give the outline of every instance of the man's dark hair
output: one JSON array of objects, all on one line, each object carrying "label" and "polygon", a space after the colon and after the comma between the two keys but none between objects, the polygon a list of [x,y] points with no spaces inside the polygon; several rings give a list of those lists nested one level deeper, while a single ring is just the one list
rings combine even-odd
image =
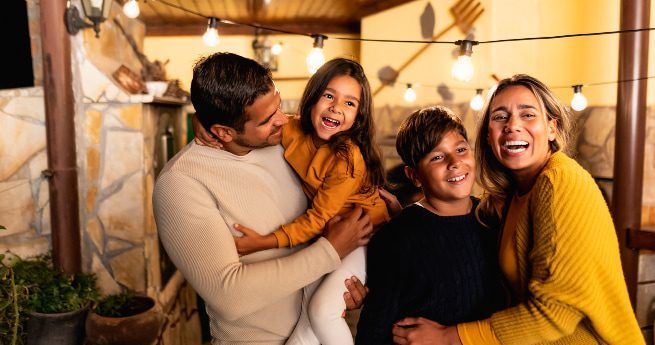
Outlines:
[{"label": "man's dark hair", "polygon": [[273,86],[271,71],[252,60],[232,53],[216,53],[198,61],[194,67],[191,85],[191,100],[200,123],[209,131],[212,125],[217,124],[234,128],[237,132],[241,132],[247,119],[245,115],[245,108],[253,104],[257,98],[269,92]]},{"label": "man's dark hair", "polygon": [[403,121],[399,128],[396,140],[396,148],[398,153],[405,164],[412,168],[416,168],[420,160],[434,148],[440,142],[444,135],[451,131],[455,131],[467,140],[467,133],[460,120],[451,110],[445,107],[436,106],[419,110],[413,113]]}]

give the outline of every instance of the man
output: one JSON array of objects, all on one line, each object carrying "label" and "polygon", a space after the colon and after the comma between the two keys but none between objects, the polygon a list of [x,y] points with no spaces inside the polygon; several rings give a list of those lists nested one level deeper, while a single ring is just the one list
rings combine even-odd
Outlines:
[{"label": "man", "polygon": [[[341,219],[334,219],[329,222],[323,236],[307,247],[273,249],[239,257],[232,237],[242,235],[232,227],[236,223],[261,231],[262,236],[291,221],[304,212],[307,204],[299,182],[283,158],[280,144],[282,127],[288,121],[280,109],[280,96],[273,84],[270,72],[252,60],[228,53],[217,53],[202,60],[195,66],[191,89],[191,99],[202,126],[222,144],[222,149],[189,144],[164,167],[156,184],[153,197],[155,216],[161,240],[169,256],[207,304],[213,344],[284,344],[298,322],[303,296],[303,288],[339,266],[340,259],[358,246],[366,243],[372,230],[368,216],[359,209]],[[348,301],[356,298],[356,290],[346,296]]]}]

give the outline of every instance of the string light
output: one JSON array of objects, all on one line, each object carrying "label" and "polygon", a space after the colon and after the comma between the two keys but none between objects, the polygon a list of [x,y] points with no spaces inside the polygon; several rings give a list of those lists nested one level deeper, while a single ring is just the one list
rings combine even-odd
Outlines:
[{"label": "string light", "polygon": [[282,51],[282,43],[276,43],[272,45],[271,49],[271,53],[274,55],[280,55]]},{"label": "string light", "polygon": [[[452,73],[456,79],[468,81],[473,78],[474,70],[470,57],[473,45],[523,41],[544,40],[578,37],[584,37],[613,34],[642,32],[655,30],[655,27],[644,27],[646,28],[629,29],[610,31],[568,34],[553,36],[545,36],[514,38],[479,41],[462,40],[456,41],[416,40],[373,39],[358,37],[328,37],[337,40],[372,42],[407,43],[424,44],[455,44],[460,46],[460,55],[454,65]],[[307,60],[309,68],[310,57],[317,70],[324,62],[324,57],[321,49],[323,42],[328,36],[317,34],[310,34],[285,30],[278,28],[249,23],[226,20],[219,20],[225,23],[293,35],[313,37],[315,47]],[[208,45],[211,43],[218,44],[219,39],[217,29],[218,19],[184,7],[166,0],[158,0],[154,3],[168,6],[196,16],[209,19],[209,27],[203,38]],[[648,76],[633,79],[612,81],[596,83],[584,83],[588,86],[618,83],[655,78],[655,76]],[[572,102],[576,101],[576,105],[581,104],[586,104],[586,98],[580,93],[575,94]],[[205,39],[212,27],[212,22],[214,31],[213,37]],[[550,86],[551,89],[572,87],[570,86]],[[264,5],[270,5],[271,0],[264,0]],[[128,0],[125,5],[130,4],[137,0]],[[488,93],[493,94],[493,88]],[[271,48],[277,50],[275,45]],[[470,87],[465,90],[472,90]],[[580,90],[583,85],[579,85]]]},{"label": "string light", "polygon": [[580,111],[584,110],[587,106],[588,102],[586,98],[582,93],[582,85],[574,85],[573,88],[574,91],[574,95],[571,101],[571,107],[576,111]]},{"label": "string light", "polygon": [[133,19],[138,17],[140,13],[140,9],[138,4],[136,0],[128,0],[123,6],[123,12],[128,18],[132,18]]},{"label": "string light", "polygon": [[482,93],[483,89],[476,89],[476,95],[471,99],[470,104],[471,109],[477,111],[481,110],[484,104],[484,100],[482,96]]},{"label": "string light", "polygon": [[459,55],[456,61],[453,65],[451,72],[453,78],[459,81],[465,82],[469,82],[472,78],[474,74],[474,68],[471,59],[472,50],[472,46],[478,44],[478,42],[467,40],[462,40],[455,42],[460,48]]},{"label": "string light", "polygon": [[409,103],[414,103],[412,102],[416,101],[417,96],[415,91],[412,87],[412,84],[407,84],[407,88],[404,94],[404,100]]},{"label": "string light", "polygon": [[313,48],[310,53],[307,57],[306,61],[308,70],[310,74],[314,74],[325,62],[325,58],[323,54],[323,41],[328,37],[323,35],[317,34],[313,34],[312,36],[314,39]]},{"label": "string light", "polygon": [[214,17],[210,17],[208,21],[208,27],[202,38],[204,43],[209,46],[212,47],[216,46],[220,41],[220,39],[217,28],[218,26],[218,19]]}]

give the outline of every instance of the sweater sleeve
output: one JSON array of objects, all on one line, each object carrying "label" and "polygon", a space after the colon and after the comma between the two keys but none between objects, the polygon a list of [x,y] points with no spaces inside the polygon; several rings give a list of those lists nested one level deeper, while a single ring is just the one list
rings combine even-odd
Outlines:
[{"label": "sweater sleeve", "polygon": [[501,345],[498,339],[495,335],[492,328],[489,319],[484,319],[486,320],[463,323],[457,325],[457,329],[460,340],[463,345],[477,345],[481,344],[492,345]]},{"label": "sweater sleeve", "polygon": [[232,235],[222,217],[211,194],[201,184],[189,177],[177,173],[167,172],[161,175],[157,182],[153,197],[155,218],[162,243],[173,262],[195,289],[212,308],[229,320],[235,320],[276,302],[297,291],[329,272],[337,268],[340,262],[339,256],[327,240],[322,238],[312,245],[289,256],[252,263],[245,264],[240,261]]},{"label": "sweater sleeve", "polygon": [[[494,314],[491,318],[493,331],[503,344],[530,344],[556,340],[572,334],[583,318],[589,319],[596,333],[604,329],[618,318],[626,321],[626,327],[631,326],[632,311],[624,305],[625,299],[620,292],[625,290],[618,254],[616,237],[609,213],[592,179],[580,168],[580,172],[569,169],[551,169],[538,178],[532,191],[530,209],[533,225],[532,238],[517,238],[517,243],[533,243],[529,255],[529,268],[527,286],[527,299],[523,303]],[[611,344],[613,338],[607,334],[598,334]],[[610,332],[622,332],[616,328]]]},{"label": "sweater sleeve", "polygon": [[387,231],[391,230],[388,224],[372,238],[367,250],[367,285],[370,291],[366,297],[357,327],[356,345],[369,344],[373,345],[392,344],[392,326],[398,320],[400,299],[405,291],[402,283],[407,281],[406,272],[407,268],[402,260],[407,254],[401,255],[403,250],[398,250],[399,243],[391,239]]},{"label": "sweater sleeve", "polygon": [[306,242],[320,234],[328,220],[337,215],[344,206],[348,198],[359,191],[365,177],[365,171],[362,167],[364,164],[363,159],[359,150],[352,150],[353,154],[354,173],[349,172],[347,161],[340,159],[336,160],[336,163],[324,180],[313,199],[311,205],[304,214],[295,219],[292,223],[284,225],[274,233],[278,242],[278,247],[292,247]]}]

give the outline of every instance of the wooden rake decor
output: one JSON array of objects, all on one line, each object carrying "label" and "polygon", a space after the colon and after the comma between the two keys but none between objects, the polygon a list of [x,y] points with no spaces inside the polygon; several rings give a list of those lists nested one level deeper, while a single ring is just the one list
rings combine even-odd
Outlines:
[{"label": "wooden rake decor", "polygon": [[[473,0],[460,0],[452,6],[449,11],[453,17],[453,22],[431,38],[432,42],[438,40],[452,29],[456,27],[464,34],[468,33],[477,19],[481,16],[484,11],[484,9],[479,1]],[[396,77],[423,53],[429,48],[431,44],[426,43],[396,70]],[[373,96],[375,96],[381,92],[388,83],[383,83],[374,91]]]}]

